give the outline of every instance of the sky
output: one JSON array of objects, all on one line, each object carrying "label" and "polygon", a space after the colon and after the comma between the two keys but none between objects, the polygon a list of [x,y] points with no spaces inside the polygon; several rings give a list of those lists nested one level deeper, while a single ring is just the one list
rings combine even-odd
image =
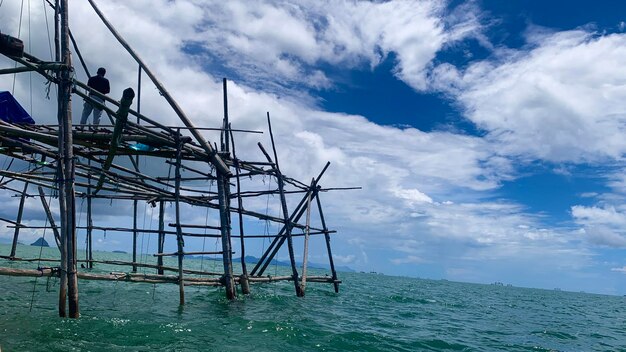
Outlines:
[{"label": "sky", "polygon": [[[626,162],[626,69],[622,63],[626,53],[626,5],[618,1],[500,1],[496,0],[304,1],[113,0],[96,2],[105,15],[157,75],[197,126],[218,127],[223,114],[221,78],[229,79],[229,115],[234,128],[265,131],[264,135],[236,135],[240,158],[262,160],[255,142],[270,146],[265,114],[270,111],[282,172],[305,182],[318,174],[328,160],[332,164],[320,183],[325,187],[359,187],[363,189],[321,194],[328,226],[337,231],[332,240],[336,263],[356,270],[406,276],[482,283],[503,282],[519,286],[626,295]],[[104,65],[112,87],[111,96],[118,99],[124,87],[137,87],[137,67],[99,21],[87,2],[71,2],[70,27],[92,72]],[[22,37],[29,52],[41,57],[51,56],[46,27],[46,13],[39,2],[4,1],[0,7],[0,32]],[[22,74],[0,77],[1,89],[11,91],[39,122],[55,123],[50,101],[45,101],[45,84],[34,75]],[[181,124],[144,76],[141,111],[165,124]],[[97,223],[129,223],[128,206],[100,203]],[[95,249],[128,249],[128,236],[98,233]],[[15,218],[17,199],[5,193],[2,217]],[[40,205],[28,202],[26,220],[35,223],[41,219]],[[327,261],[321,240],[312,246],[311,262]],[[154,227],[157,212],[144,205],[143,225]],[[184,215],[199,222],[210,221],[202,209],[191,209]],[[249,207],[278,213],[279,209],[260,200]],[[189,247],[214,247],[217,243],[188,241]],[[259,256],[265,242],[251,246],[250,254]],[[1,230],[0,238],[11,238],[12,229]],[[26,231],[25,237],[38,238],[40,231]],[[81,111],[81,101],[74,97],[74,111]],[[263,225],[250,223],[252,230],[264,231]],[[0,66],[4,68],[14,65],[3,57]],[[86,79],[85,73],[77,66],[76,77]],[[215,142],[217,135],[207,132],[206,137]],[[271,187],[271,180],[263,180],[263,187]]]}]

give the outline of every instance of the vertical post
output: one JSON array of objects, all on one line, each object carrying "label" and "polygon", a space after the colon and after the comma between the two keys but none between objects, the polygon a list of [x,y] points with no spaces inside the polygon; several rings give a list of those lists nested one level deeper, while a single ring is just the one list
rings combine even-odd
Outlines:
[{"label": "vertical post", "polygon": [[[311,205],[311,193],[308,193],[307,201],[306,214],[306,218],[305,237],[304,242],[303,261],[303,265],[301,281],[301,293],[303,297],[305,293],[306,283],[308,255],[308,247],[310,232]],[[311,188],[315,187],[315,179],[313,179],[311,183]]]},{"label": "vertical post", "polygon": [[218,196],[220,216],[220,226],[224,272],[222,279],[224,285],[226,289],[226,295],[228,299],[234,299],[236,295],[234,283],[232,264],[231,233],[229,206],[229,184],[228,177],[216,169],[217,175]]},{"label": "vertical post", "polygon": [[[218,195],[220,218],[220,226],[224,272],[222,279],[224,285],[226,289],[226,295],[229,300],[235,298],[236,294],[232,264],[231,228],[230,205],[230,187],[228,174],[231,172],[227,173],[216,167]],[[228,126],[228,112],[227,89],[227,82],[224,77],[223,82],[224,108],[224,116],[221,137],[221,156],[229,155],[228,136],[227,130]]]},{"label": "vertical post", "polygon": [[249,294],[250,290],[247,267],[245,260],[246,253],[245,248],[245,242],[243,224],[243,203],[241,195],[240,174],[240,170],[239,161],[236,156],[236,150],[233,136],[232,135],[232,130],[229,123],[229,132],[231,139],[233,155],[233,160],[236,171],[236,182],[238,206],[238,216],[239,224],[241,265],[242,267],[242,274],[240,277],[240,284],[243,294]]},{"label": "vertical post", "polygon": [[132,272],[135,273],[137,272],[137,254],[138,225],[137,216],[138,206],[138,202],[135,198],[135,200],[133,200],[133,238],[132,261],[133,263],[132,268]]},{"label": "vertical post", "polygon": [[277,154],[274,141],[269,112],[267,114],[268,125],[274,156],[274,162],[276,166],[276,174],[282,210],[285,223],[286,234],[288,245],[288,249],[292,271],[292,276],[294,283],[297,297],[302,297],[303,293],[300,288],[297,267],[296,269],[295,257],[293,247],[293,242],[291,234],[292,227],[286,201],[284,189],[284,182],[282,174],[280,170]]},{"label": "vertical post", "polygon": [[10,256],[10,258],[15,258],[17,244],[18,242],[18,238],[21,226],[21,222],[23,214],[23,210],[26,196],[27,196],[28,182],[25,182],[23,191],[21,195],[16,222],[16,226],[14,232]]},{"label": "vertical post", "polygon": [[[337,278],[337,274],[335,269],[334,262],[332,255],[331,247],[330,242],[330,235],[327,228],[320,200],[318,195],[316,198],[319,213],[325,238],[327,249],[329,259],[329,263],[331,271],[335,292],[338,293],[339,291],[339,287]],[[317,185],[316,187],[316,194],[317,192]]]},{"label": "vertical post", "polygon": [[64,66],[59,72],[59,145],[61,172],[60,187],[60,203],[64,203],[64,214],[61,218],[62,236],[65,240],[66,254],[65,260],[67,264],[66,270],[67,280],[67,284],[69,307],[69,318],[79,318],[78,286],[76,262],[76,231],[75,216],[76,212],[75,201],[73,141],[71,128],[72,124],[71,98],[72,88],[71,74],[72,70],[71,53],[69,49],[69,41],[68,0],[61,0],[61,38],[61,60]]},{"label": "vertical post", "polygon": [[[58,182],[59,190],[59,207],[61,223],[60,245],[59,247],[61,256],[60,263],[59,303],[58,308],[59,317],[66,317],[67,287],[67,253],[66,228],[67,224],[65,194],[61,188],[62,183]],[[60,63],[61,59],[60,37],[61,11],[60,0],[55,0],[55,61]],[[59,146],[59,157],[61,157],[63,150],[63,138],[61,133],[64,128],[62,121],[63,118],[61,98],[61,94],[59,94],[58,101],[58,112],[59,134],[58,140]],[[63,180],[63,166],[60,160],[57,165],[57,180]],[[60,72],[57,72],[57,79],[61,77]]]},{"label": "vertical post", "polygon": [[[88,180],[87,197],[87,234],[86,232],[87,239],[86,258],[88,263],[87,267],[91,269],[93,266],[93,256],[92,243],[93,243],[92,239],[93,227],[92,208],[91,185],[91,179],[89,176]],[[89,159],[89,163],[91,162]]]},{"label": "vertical post", "polygon": [[[157,248],[158,253],[163,253],[164,250],[165,230],[164,213],[165,203],[162,199],[159,203],[159,222],[158,245],[158,250]],[[159,275],[163,275],[164,271],[162,267],[163,265],[163,256],[157,256],[157,272]]]},{"label": "vertical post", "polygon": [[228,131],[229,127],[228,107],[227,90],[227,82],[226,78],[223,78],[223,102],[224,112],[222,132],[222,150],[227,153],[229,153],[229,135]]},{"label": "vertical post", "polygon": [[[67,258],[68,254],[67,239],[67,221],[66,196],[62,189],[63,187],[59,187],[59,208],[61,224],[60,227],[60,252],[61,256],[60,263],[59,301],[58,313],[60,317],[66,317],[67,315],[66,309],[68,281],[68,265]],[[59,181],[63,179],[63,166],[60,161],[57,166],[57,184],[60,186],[63,184]],[[61,154],[62,137],[59,134],[59,153]],[[63,125],[59,124],[59,129],[61,129]]]},{"label": "vertical post", "polygon": [[183,255],[184,245],[182,233],[182,229],[180,225],[180,190],[181,176],[180,172],[182,152],[182,144],[180,130],[177,130],[176,141],[177,148],[176,151],[175,185],[175,214],[176,220],[177,242],[178,255],[179,277],[179,291],[180,305],[183,306],[185,301],[184,296],[183,265]]},{"label": "vertical post", "polygon": [[[137,273],[137,244],[138,240],[137,221],[138,201],[133,199],[133,252],[132,256],[133,256],[132,262],[133,260],[132,272]],[[137,111],[139,114],[141,111],[141,70],[142,72],[141,66],[139,66],[138,73]],[[139,155],[135,155],[135,163],[137,166],[137,171],[139,171]],[[141,118],[137,117],[137,124],[140,124],[140,119]]]}]

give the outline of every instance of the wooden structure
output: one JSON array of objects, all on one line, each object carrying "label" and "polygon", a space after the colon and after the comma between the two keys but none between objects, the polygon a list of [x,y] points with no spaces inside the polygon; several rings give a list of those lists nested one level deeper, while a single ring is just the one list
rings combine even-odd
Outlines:
[{"label": "wooden structure", "polygon": [[[120,43],[138,63],[140,75],[145,72],[185,126],[166,126],[130,108],[136,94],[131,88],[124,90],[120,102],[105,96],[72,77],[71,36],[68,26],[68,0],[48,1],[59,21],[55,32],[56,62],[45,62],[24,51],[19,39],[3,35],[0,39],[0,53],[20,64],[17,68],[0,69],[0,73],[37,72],[59,87],[58,110],[58,125],[19,125],[0,121],[0,153],[29,163],[33,166],[25,174],[0,169],[0,189],[22,195],[16,221],[6,219],[15,229],[11,252],[4,259],[34,261],[34,258],[20,258],[16,252],[20,229],[35,227],[21,223],[25,197],[39,197],[47,217],[47,228],[52,228],[62,259],[42,258],[37,260],[59,264],[32,270],[0,267],[0,275],[25,276],[56,276],[60,277],[59,316],[66,316],[66,302],[69,302],[69,317],[79,317],[78,280],[115,280],[152,283],[173,283],[179,285],[180,305],[184,304],[184,285],[223,286],[229,300],[237,296],[236,285],[245,294],[250,293],[250,283],[292,280],[297,296],[304,296],[307,282],[331,283],[337,293],[339,281],[334,266],[330,243],[330,231],[326,224],[319,196],[321,192],[338,189],[323,189],[319,183],[329,164],[310,182],[304,183],[284,175],[280,169],[268,112],[267,120],[272,143],[271,154],[258,142],[259,154],[264,161],[245,161],[237,158],[234,137],[235,133],[259,133],[232,129],[228,116],[227,86],[224,78],[224,114],[221,127],[215,128],[221,135],[219,146],[204,139],[201,128],[196,128],[152,72],[109,23],[93,1],[89,0],[96,12]],[[132,262],[94,260],[92,246],[93,230],[116,231],[132,234]],[[132,228],[93,225],[92,200],[107,199],[118,202],[133,202],[134,219]],[[109,117],[112,124],[108,126],[72,126],[71,98],[73,94],[102,108]],[[323,276],[307,276],[307,256],[309,236],[320,235],[325,240],[331,274]],[[85,269],[79,269],[76,241],[76,197],[87,200],[87,225],[77,228],[86,230]],[[181,208],[184,204],[203,208],[219,213],[220,226],[181,223]],[[184,259],[186,255],[217,255],[222,257],[223,272],[211,273],[186,269]],[[276,217],[246,209],[243,199],[278,194],[282,216]],[[137,261],[137,236],[141,233],[158,234],[158,248],[153,265]],[[137,206],[142,201],[159,208],[159,230],[139,228],[137,218]],[[267,277],[265,271],[285,243],[289,254],[292,275]],[[249,269],[245,260],[247,238],[269,237],[271,241],[254,267]],[[219,238],[222,250],[211,252],[195,252],[185,250],[186,237]],[[245,218],[262,220],[280,224],[278,233],[269,235],[247,235],[244,231]],[[274,177],[278,188],[262,191],[246,191],[241,188],[243,178]],[[174,169],[174,175],[151,175],[139,169],[138,156],[157,161]],[[129,272],[93,273],[89,271],[96,262],[129,267]],[[303,271],[298,270],[293,242],[293,236],[304,236]],[[58,227],[46,199],[47,195],[58,195],[60,218]],[[232,240],[239,239],[241,272],[235,272],[233,267]],[[217,192],[187,185],[189,181],[208,180],[217,184]],[[173,204],[175,222],[168,225],[174,230],[166,230],[164,213],[166,203]],[[175,253],[164,253],[164,241],[169,236],[176,239],[177,249]],[[178,267],[164,266],[163,259],[166,255],[178,258]],[[288,208],[287,196],[301,196],[296,208]],[[311,208],[318,210],[321,225],[311,224]],[[138,266],[157,270],[153,275],[137,273]],[[230,233],[234,220],[238,226],[238,234]],[[109,104],[103,105],[90,96],[98,96]],[[131,161],[132,167],[121,166],[120,160]],[[83,63],[79,50],[74,42],[74,49]],[[193,177],[181,177],[182,170]],[[197,233],[192,229],[202,229],[205,233]],[[22,189],[14,187],[22,182]],[[167,270],[177,275],[166,275]]]}]

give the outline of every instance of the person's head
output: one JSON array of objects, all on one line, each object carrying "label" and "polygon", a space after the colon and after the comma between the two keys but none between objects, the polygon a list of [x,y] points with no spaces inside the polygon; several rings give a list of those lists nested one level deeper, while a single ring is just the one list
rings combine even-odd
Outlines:
[{"label": "person's head", "polygon": [[101,76],[104,76],[106,73],[106,69],[102,67],[101,67],[97,70],[97,74]]}]

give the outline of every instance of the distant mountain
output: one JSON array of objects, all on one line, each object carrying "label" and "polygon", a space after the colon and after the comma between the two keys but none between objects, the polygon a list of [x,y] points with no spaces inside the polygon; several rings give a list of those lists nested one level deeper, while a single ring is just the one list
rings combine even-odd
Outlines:
[{"label": "distant mountain", "polygon": [[47,241],[42,237],[41,237],[35,241],[31,245],[31,246],[48,247],[49,247],[49,245]]}]

